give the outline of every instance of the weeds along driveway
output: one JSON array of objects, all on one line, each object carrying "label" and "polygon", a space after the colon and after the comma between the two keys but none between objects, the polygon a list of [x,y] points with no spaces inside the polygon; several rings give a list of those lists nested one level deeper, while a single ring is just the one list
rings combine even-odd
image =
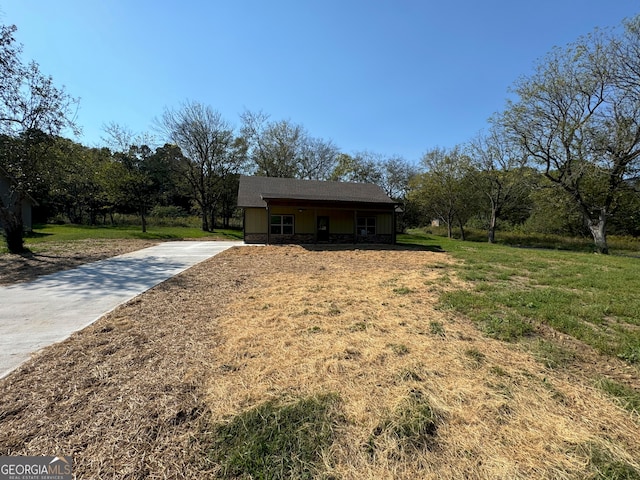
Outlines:
[{"label": "weeds along driveway", "polygon": [[42,277],[32,282],[0,287],[0,379],[30,357],[32,353],[50,344],[63,340],[72,333],[90,324],[120,304],[194,265],[242,242],[226,241],[182,241],[168,242],[133,252]]}]

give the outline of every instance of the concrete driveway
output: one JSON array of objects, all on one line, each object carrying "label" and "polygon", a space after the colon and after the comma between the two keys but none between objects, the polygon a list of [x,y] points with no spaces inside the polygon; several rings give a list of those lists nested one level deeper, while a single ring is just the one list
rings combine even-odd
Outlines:
[{"label": "concrete driveway", "polygon": [[243,242],[227,241],[181,241],[167,242],[148,248],[41,277],[34,281],[0,288],[0,379],[31,357],[32,353],[46,346],[66,339],[70,334],[87,326],[117,306],[182,271],[231,247],[243,245]]}]

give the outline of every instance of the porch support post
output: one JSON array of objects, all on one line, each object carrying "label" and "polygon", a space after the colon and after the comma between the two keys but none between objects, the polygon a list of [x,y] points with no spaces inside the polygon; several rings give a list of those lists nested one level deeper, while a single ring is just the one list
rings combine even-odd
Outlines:
[{"label": "porch support post", "polygon": [[243,214],[242,212],[243,218],[242,222],[243,230],[243,242],[247,243],[246,242],[246,208],[243,208]]},{"label": "porch support post", "polygon": [[317,222],[318,216],[317,211],[317,207],[314,207],[314,232],[314,236],[313,238],[314,244],[318,243],[318,220]]},{"label": "porch support post", "polygon": [[266,210],[267,214],[267,245],[270,245],[270,223],[271,211],[269,202],[267,200],[267,206]]},{"label": "porch support post", "polygon": [[353,226],[353,243],[356,244],[357,242],[357,211],[358,210],[354,209]]},{"label": "porch support post", "polygon": [[396,206],[394,205],[392,212],[392,244],[395,245],[396,243],[397,219],[396,216],[397,215],[396,210]]}]

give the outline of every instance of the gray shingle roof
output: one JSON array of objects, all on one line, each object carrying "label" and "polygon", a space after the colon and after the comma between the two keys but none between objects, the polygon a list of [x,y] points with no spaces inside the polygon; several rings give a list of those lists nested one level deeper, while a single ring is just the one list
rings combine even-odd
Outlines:
[{"label": "gray shingle roof", "polygon": [[382,188],[374,184],[319,181],[271,177],[258,177],[240,176],[238,199],[238,207],[266,207],[266,200],[298,200],[357,203],[396,204],[386,194]]}]

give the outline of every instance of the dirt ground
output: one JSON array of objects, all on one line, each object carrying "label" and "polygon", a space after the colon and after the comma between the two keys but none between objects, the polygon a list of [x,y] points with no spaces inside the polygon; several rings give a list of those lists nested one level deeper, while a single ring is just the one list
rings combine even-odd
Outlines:
[{"label": "dirt ground", "polygon": [[[486,338],[466,319],[438,306],[438,295],[448,288],[466,288],[447,267],[454,261],[445,254],[410,248],[341,248],[318,250],[284,246],[233,248],[148,291],[63,342],[44,350],[0,382],[0,455],[73,455],[77,478],[214,478],[220,467],[206,458],[208,430],[214,425],[268,400],[332,392],[340,397],[345,420],[337,428],[337,440],[325,456],[327,476],[346,479],[487,478],[591,478],[596,473],[588,455],[594,448],[617,461],[640,469],[640,420],[592,385],[588,361],[574,370],[548,370],[522,347]],[[441,419],[433,447],[408,453],[398,448],[397,438],[376,437],[375,454],[370,447],[375,430],[410,394],[425,397]]]},{"label": "dirt ground", "polygon": [[37,246],[36,253],[28,252],[20,255],[14,254],[8,254],[0,255],[0,285],[5,285],[33,280],[39,276],[73,268],[82,264],[96,261],[130,252],[156,244],[157,242],[133,239],[107,240],[98,240],[94,239],[70,242],[51,242]]}]

